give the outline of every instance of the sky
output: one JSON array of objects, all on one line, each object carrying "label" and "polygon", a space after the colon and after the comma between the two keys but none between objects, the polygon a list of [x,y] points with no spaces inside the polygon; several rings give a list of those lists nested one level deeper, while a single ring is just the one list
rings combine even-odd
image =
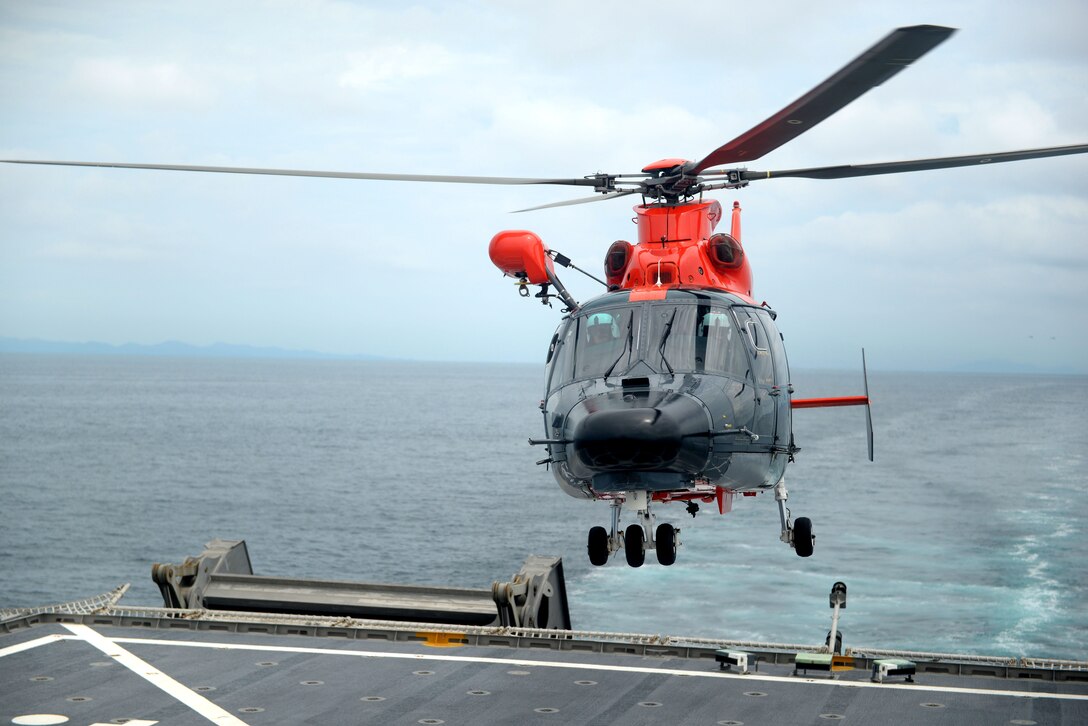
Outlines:
[{"label": "sky", "polygon": [[[698,159],[808,91],[897,26],[950,25],[960,31],[908,69],[751,167],[774,169],[983,153],[1088,142],[1088,6],[1083,0],[931,2],[495,2],[415,3],[243,0],[231,2],[0,2],[0,158],[189,164],[376,172],[548,177],[633,172],[660,158]],[[488,240],[501,229],[528,229],[596,275],[612,240],[636,238],[632,197],[515,215],[512,210],[586,195],[583,189],[308,179],[0,164],[0,336],[70,341],[227,343],[430,360],[540,362],[562,312],[522,298],[487,258]],[[754,270],[754,297],[774,307],[794,368],[858,368],[862,346],[874,370],[966,370],[993,367],[1088,374],[1088,154],[991,166],[835,181],[780,179],[709,196],[744,207],[744,245]],[[574,297],[585,302],[603,289],[574,271],[561,272]]]}]

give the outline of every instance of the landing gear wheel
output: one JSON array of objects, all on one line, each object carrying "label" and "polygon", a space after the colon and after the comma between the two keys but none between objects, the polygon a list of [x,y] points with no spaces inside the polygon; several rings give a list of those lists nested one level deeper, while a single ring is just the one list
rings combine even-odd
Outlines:
[{"label": "landing gear wheel", "polygon": [[604,527],[596,526],[590,529],[588,539],[588,551],[590,562],[597,567],[607,563],[610,554],[609,550],[608,533]]},{"label": "landing gear wheel", "polygon": [[814,544],[812,534],[812,524],[810,519],[805,517],[800,517],[794,522],[793,533],[793,541],[796,554],[802,557],[808,557],[812,555],[814,550]]},{"label": "landing gear wheel", "polygon": [[677,531],[671,524],[663,523],[657,527],[656,534],[656,548],[657,558],[660,564],[664,566],[668,566],[675,563],[677,552]]},{"label": "landing gear wheel", "polygon": [[625,554],[628,564],[632,567],[639,567],[643,565],[645,560],[645,539],[642,526],[638,524],[630,524],[625,532],[624,543]]}]

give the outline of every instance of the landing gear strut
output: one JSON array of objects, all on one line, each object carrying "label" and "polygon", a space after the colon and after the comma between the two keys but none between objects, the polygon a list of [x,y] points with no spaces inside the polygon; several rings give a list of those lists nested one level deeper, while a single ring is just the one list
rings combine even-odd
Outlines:
[{"label": "landing gear strut", "polygon": [[780,539],[794,548],[796,554],[802,557],[808,557],[813,554],[815,537],[812,533],[812,524],[810,519],[805,517],[798,517],[791,526],[789,512],[786,506],[788,495],[783,478],[774,488],[776,502],[778,503],[781,523],[781,532]]},{"label": "landing gear strut", "polygon": [[[663,522],[654,529],[654,517],[650,510],[650,497],[647,491],[628,491],[625,498],[612,500],[612,520],[610,532],[600,525],[590,529],[587,548],[591,563],[596,566],[605,565],[611,555],[622,548],[629,567],[641,567],[645,562],[646,550],[651,549],[655,550],[660,564],[667,566],[675,563],[679,541],[679,529]],[[625,505],[636,510],[638,522],[631,524],[621,532],[619,524],[621,508]]]}]

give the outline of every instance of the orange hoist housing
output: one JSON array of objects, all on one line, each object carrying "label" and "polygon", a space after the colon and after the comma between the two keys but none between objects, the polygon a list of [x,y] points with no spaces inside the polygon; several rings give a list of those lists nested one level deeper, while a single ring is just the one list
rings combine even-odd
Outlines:
[{"label": "orange hoist housing", "polygon": [[554,274],[553,260],[549,255],[549,251],[539,236],[527,230],[505,230],[494,235],[489,246],[489,256],[492,261],[505,275],[517,278],[532,284],[546,284]]}]

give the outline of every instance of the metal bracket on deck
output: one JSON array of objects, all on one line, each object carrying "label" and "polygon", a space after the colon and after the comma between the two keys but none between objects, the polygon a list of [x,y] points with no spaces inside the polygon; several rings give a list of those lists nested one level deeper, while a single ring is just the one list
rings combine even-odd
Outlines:
[{"label": "metal bracket on deck", "polygon": [[159,586],[166,608],[195,609],[349,617],[361,619],[476,626],[508,626],[569,630],[571,626],[561,558],[531,555],[510,582],[495,582],[490,590],[464,588],[382,584],[275,577],[254,575],[245,541],[215,540],[205,545],[205,552],[176,565],[153,564],[151,577]]},{"label": "metal bracket on deck", "polygon": [[498,610],[501,625],[547,629],[570,629],[570,620],[561,558],[530,555],[526,560],[520,572],[508,583],[495,582],[492,586],[492,595]]},{"label": "metal bracket on deck", "polygon": [[152,579],[158,585],[166,607],[182,609],[198,609],[203,607],[200,600],[209,583],[211,577],[215,572],[249,575],[254,574],[245,541],[222,540],[217,538],[205,544],[205,551],[197,557],[190,557],[178,565],[156,563],[152,565]]}]

